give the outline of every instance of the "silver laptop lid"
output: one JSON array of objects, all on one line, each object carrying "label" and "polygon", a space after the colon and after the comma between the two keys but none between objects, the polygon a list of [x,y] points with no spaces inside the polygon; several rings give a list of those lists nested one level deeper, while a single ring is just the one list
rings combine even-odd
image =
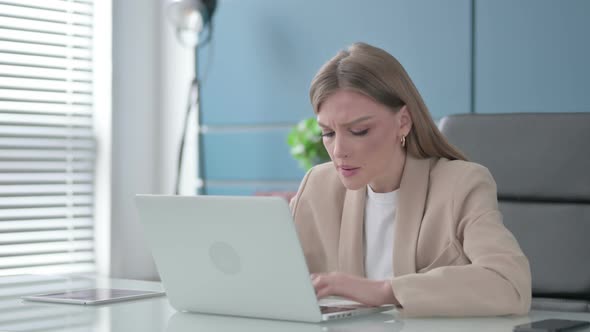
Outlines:
[{"label": "silver laptop lid", "polygon": [[279,197],[179,196],[164,196],[138,195],[136,201],[145,234],[171,305],[178,310],[252,317],[314,322],[322,320],[306,264],[287,202]]}]

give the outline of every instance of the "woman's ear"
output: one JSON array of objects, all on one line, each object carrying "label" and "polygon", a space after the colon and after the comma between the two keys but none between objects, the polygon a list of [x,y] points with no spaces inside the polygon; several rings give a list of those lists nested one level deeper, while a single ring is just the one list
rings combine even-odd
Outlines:
[{"label": "woman's ear", "polygon": [[412,120],[410,113],[407,107],[407,105],[403,105],[405,106],[402,106],[398,113],[399,124],[400,126],[400,132],[405,136],[407,136],[412,128],[413,123]]}]

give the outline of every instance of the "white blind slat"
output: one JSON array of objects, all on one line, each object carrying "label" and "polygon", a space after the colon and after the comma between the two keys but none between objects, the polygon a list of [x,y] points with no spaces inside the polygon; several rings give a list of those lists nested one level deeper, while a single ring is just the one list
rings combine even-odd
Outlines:
[{"label": "white blind slat", "polygon": [[79,273],[91,273],[96,271],[95,263],[69,263],[67,264],[63,264],[44,266],[18,268],[0,269],[0,276],[12,275],[19,274],[56,274]]},{"label": "white blind slat", "polygon": [[66,137],[89,138],[93,137],[93,133],[86,128],[77,128],[43,127],[33,127],[10,125],[4,125],[0,124],[0,136],[23,137],[23,136],[30,137]]},{"label": "white blind slat", "polygon": [[29,243],[33,246],[35,242],[64,241],[75,239],[91,239],[93,236],[93,231],[85,229],[76,229],[72,230],[52,231],[25,232],[5,233],[0,233],[0,241],[6,244]]},{"label": "white blind slat", "polygon": [[32,266],[69,263],[86,262],[91,262],[94,258],[94,253],[90,252],[72,252],[70,253],[56,253],[48,254],[30,255],[16,256],[0,257],[0,268],[12,268]]},{"label": "white blind slat", "polygon": [[[0,221],[0,233],[12,232],[29,231],[55,230],[73,228],[91,228],[93,225],[92,219],[87,217],[78,217],[74,218],[41,219],[27,220],[5,221]],[[4,246],[0,246],[1,249]]]},{"label": "white blind slat", "polygon": [[72,68],[72,70],[91,71],[91,62],[87,60],[71,60],[53,57],[49,57],[32,55],[26,55],[7,53],[0,53],[0,64],[39,67],[62,69]]},{"label": "white blind slat", "polygon": [[[84,71],[70,71],[62,69],[56,69],[10,65],[4,65],[0,64],[0,75],[7,76],[37,78],[66,81],[67,80],[89,82],[92,80],[92,73]],[[0,106],[0,109],[12,109],[9,107],[4,107]]]},{"label": "white blind slat", "polygon": [[35,183],[68,183],[68,181],[89,183],[93,181],[93,174],[89,173],[12,173],[4,174],[0,173],[0,184],[21,183],[25,184],[28,183],[34,184]]},{"label": "white blind slat", "polygon": [[86,49],[81,49],[64,47],[45,45],[27,43],[10,41],[4,41],[0,39],[0,52],[23,54],[45,56],[67,58],[89,59],[91,56],[91,51]]},{"label": "white blind slat", "polygon": [[93,241],[89,240],[83,241],[68,241],[58,242],[38,243],[34,245],[28,244],[6,245],[0,246],[0,257],[6,257],[24,255],[29,255],[38,253],[59,252],[93,251],[94,246]]},{"label": "white blind slat", "polygon": [[[70,22],[73,24],[78,24],[90,26],[92,25],[92,17],[88,15],[79,15],[60,11],[40,9],[21,6],[21,2],[17,1],[14,5],[0,4],[0,12],[4,16],[25,18],[44,21],[51,21],[61,23],[66,23]],[[46,0],[41,1],[34,1],[38,4],[46,3]]]},{"label": "white blind slat", "polygon": [[95,145],[94,141],[89,139],[74,139],[52,138],[47,138],[43,139],[39,138],[23,138],[1,137],[0,135],[0,148],[5,148],[9,147],[16,148],[34,148],[57,149],[64,149],[68,148],[73,149],[94,149]]},{"label": "white blind slat", "polygon": [[0,112],[0,125],[8,124],[21,125],[32,125],[55,126],[74,126],[81,127],[79,126],[92,127],[92,118],[85,116],[75,116],[53,115],[20,114],[4,113]]},{"label": "white blind slat", "polygon": [[82,93],[90,95],[92,91],[92,87],[90,83],[84,82],[74,82],[54,81],[50,83],[43,79],[25,78],[1,77],[0,88],[15,90],[32,90],[64,93],[65,92]]},{"label": "white blind slat", "polygon": [[11,17],[4,16],[0,15],[0,27],[9,29],[39,31],[50,33],[65,35],[73,35],[85,37],[90,37],[92,32],[92,28],[87,26],[73,25],[28,19]]},{"label": "white blind slat", "polygon": [[54,285],[57,283],[63,283],[71,279],[70,277],[62,276],[55,276],[49,275],[45,276],[39,275],[22,275],[20,276],[7,276],[3,278],[0,278],[0,298],[4,298],[14,296],[18,296],[23,289],[16,289],[24,286],[25,287],[36,287],[33,285],[38,285],[49,286]]},{"label": "white blind slat", "polygon": [[86,115],[90,115],[93,109],[89,106],[76,105],[54,104],[27,102],[4,101],[0,101],[0,110],[10,112],[33,113],[67,114]]},{"label": "white blind slat", "polygon": [[14,173],[15,172],[37,172],[41,171],[50,172],[60,172],[68,170],[75,172],[94,172],[94,163],[90,161],[72,161],[74,162],[59,161],[0,161],[0,172]]},{"label": "white blind slat", "polygon": [[48,9],[54,11],[59,11],[68,12],[68,11],[81,13],[86,14],[92,14],[92,5],[90,2],[84,3],[59,0],[45,0],[41,1],[37,0],[2,0],[3,3],[36,8],[44,9]]},{"label": "white blind slat", "polygon": [[30,294],[50,293],[54,290],[64,289],[67,284],[68,288],[71,283],[73,289],[93,288],[94,280],[73,278],[61,276],[41,275],[20,275],[18,276],[7,276],[3,278],[0,278],[0,298],[19,297]]},{"label": "white blind slat", "polygon": [[46,102],[61,103],[71,103],[92,104],[92,96],[87,94],[82,94],[60,93],[54,92],[32,91],[26,91],[6,89],[0,88],[0,100],[11,100],[30,101],[37,102],[41,101]]},{"label": "white blind slat", "polygon": [[91,160],[95,157],[95,153],[92,151],[84,150],[80,150],[75,153],[71,153],[65,150],[48,150],[28,149],[18,150],[0,149],[0,161],[7,160],[67,160],[71,159],[82,160]]},{"label": "white blind slat", "polygon": [[16,196],[39,195],[50,195],[70,193],[75,194],[92,193],[94,188],[92,184],[82,184],[60,185],[53,184],[49,185],[36,184],[34,185],[4,185],[0,186],[0,196]]},{"label": "white blind slat", "polygon": [[[50,218],[54,217],[63,218],[70,216],[83,215],[85,216],[92,215],[93,208],[86,206],[73,206],[69,207],[36,208],[10,209],[0,209],[0,220],[28,219],[37,218]],[[11,235],[16,237],[16,233]]]},{"label": "white blind slat", "polygon": [[92,86],[90,83],[76,82],[72,82],[54,81],[50,83],[46,80],[42,80],[29,78],[0,77],[0,88],[9,89],[36,90],[47,90],[59,92],[70,92],[91,94],[92,90]]},{"label": "white blind slat", "polygon": [[0,36],[3,36],[2,39],[8,41],[15,41],[38,44],[45,45],[51,45],[69,47],[82,48],[91,49],[91,40],[86,37],[80,37],[66,36],[49,33],[43,33],[31,31],[17,30],[0,28]]}]

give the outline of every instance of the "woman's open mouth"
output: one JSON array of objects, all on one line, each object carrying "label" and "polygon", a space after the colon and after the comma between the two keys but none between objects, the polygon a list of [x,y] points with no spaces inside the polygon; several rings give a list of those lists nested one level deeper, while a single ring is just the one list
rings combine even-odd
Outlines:
[{"label": "woman's open mouth", "polygon": [[350,177],[356,175],[360,169],[360,167],[344,166],[339,166],[339,170],[341,174],[345,177]]}]

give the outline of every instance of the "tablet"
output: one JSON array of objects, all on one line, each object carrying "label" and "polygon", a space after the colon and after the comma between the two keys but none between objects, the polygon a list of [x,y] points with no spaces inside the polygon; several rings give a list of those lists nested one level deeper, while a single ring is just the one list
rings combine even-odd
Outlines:
[{"label": "tablet", "polygon": [[161,291],[147,291],[120,289],[113,289],[95,288],[93,289],[71,290],[60,292],[27,296],[23,297],[24,300],[58,303],[77,304],[91,305],[98,304],[103,304],[122,301],[161,296],[165,295],[165,292]]}]

